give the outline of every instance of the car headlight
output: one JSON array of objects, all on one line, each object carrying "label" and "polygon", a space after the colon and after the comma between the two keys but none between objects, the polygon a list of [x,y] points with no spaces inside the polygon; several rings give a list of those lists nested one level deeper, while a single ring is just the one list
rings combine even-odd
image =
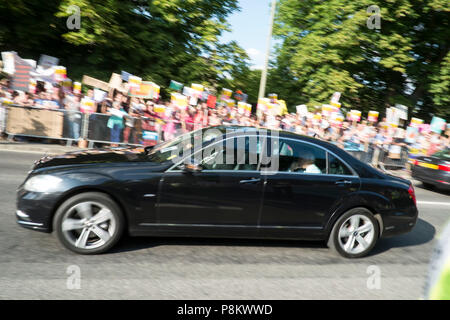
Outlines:
[{"label": "car headlight", "polygon": [[35,192],[51,192],[57,190],[58,185],[62,182],[62,179],[54,176],[48,175],[37,175],[27,180],[24,186],[24,189],[28,191]]}]

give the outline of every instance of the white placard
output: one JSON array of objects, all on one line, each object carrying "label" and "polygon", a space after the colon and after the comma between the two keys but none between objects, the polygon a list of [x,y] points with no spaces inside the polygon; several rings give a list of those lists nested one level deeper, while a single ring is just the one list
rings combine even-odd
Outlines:
[{"label": "white placard", "polygon": [[306,116],[308,112],[307,106],[305,105],[300,105],[296,106],[296,109],[297,113],[301,115],[302,116]]}]

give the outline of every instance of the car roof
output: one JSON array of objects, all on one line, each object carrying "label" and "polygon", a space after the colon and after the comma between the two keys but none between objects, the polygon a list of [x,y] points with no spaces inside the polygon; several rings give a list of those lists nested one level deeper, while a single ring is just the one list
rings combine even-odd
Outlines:
[{"label": "car roof", "polygon": [[288,131],[272,129],[263,128],[259,128],[251,126],[235,125],[220,125],[216,126],[213,126],[205,128],[204,129],[212,128],[221,130],[225,134],[228,130],[235,131],[235,135],[245,135],[252,131],[259,130],[264,131],[268,133],[268,135],[272,135],[276,132],[279,137],[288,138],[310,142],[326,147],[337,147],[333,144],[319,139],[304,135]]}]

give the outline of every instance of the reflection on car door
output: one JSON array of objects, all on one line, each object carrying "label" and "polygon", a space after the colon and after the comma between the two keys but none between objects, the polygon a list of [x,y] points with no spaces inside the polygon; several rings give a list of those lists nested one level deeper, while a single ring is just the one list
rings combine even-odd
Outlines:
[{"label": "reflection on car door", "polygon": [[[260,211],[263,188],[260,173],[257,169],[257,163],[248,165],[248,159],[250,155],[248,148],[248,137],[246,141],[245,159],[237,160],[230,164],[224,163],[226,154],[238,154],[238,145],[235,137],[232,144],[227,144],[223,141],[218,143],[224,147],[219,151],[203,158],[202,164],[204,168],[201,172],[187,173],[181,170],[182,164],[164,173],[160,186],[158,205],[158,222],[161,224],[207,226],[215,225],[224,227],[249,228],[255,229]],[[246,163],[241,163],[246,159]]]},{"label": "reflection on car door", "polygon": [[[266,184],[264,194],[264,198],[260,222],[261,231],[267,236],[273,235],[282,236],[297,235],[300,231],[308,238],[322,232],[323,227],[329,216],[338,205],[341,200],[348,194],[359,189],[359,178],[344,164],[332,154],[314,145],[287,139],[280,139],[279,170],[275,175],[265,175]],[[309,160],[311,154],[314,159],[313,170],[321,173],[305,173],[311,166],[305,159]],[[291,170],[299,167],[303,168],[299,170]]]}]

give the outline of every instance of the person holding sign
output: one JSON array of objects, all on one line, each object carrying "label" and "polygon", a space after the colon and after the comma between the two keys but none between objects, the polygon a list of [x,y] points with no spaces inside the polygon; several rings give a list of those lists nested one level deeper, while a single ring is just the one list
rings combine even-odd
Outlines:
[{"label": "person holding sign", "polygon": [[[110,107],[107,113],[107,114],[112,115],[111,116],[108,121],[107,126],[110,130],[110,138],[111,142],[120,142],[120,135],[122,130],[124,126],[123,121],[124,116],[127,114],[118,101],[114,101],[111,109]],[[112,144],[113,147],[117,146],[117,144]]]}]

